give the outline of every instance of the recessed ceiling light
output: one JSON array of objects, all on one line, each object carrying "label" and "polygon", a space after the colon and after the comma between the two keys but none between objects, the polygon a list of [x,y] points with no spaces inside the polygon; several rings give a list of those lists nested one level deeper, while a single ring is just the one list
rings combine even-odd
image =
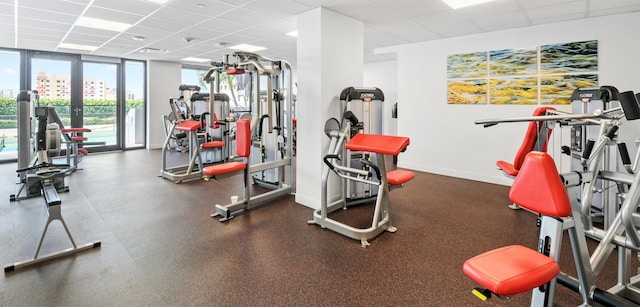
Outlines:
[{"label": "recessed ceiling light", "polygon": [[296,37],[298,36],[298,31],[294,31],[286,33],[286,35]]},{"label": "recessed ceiling light", "polygon": [[200,3],[196,5],[198,8],[204,8],[207,6],[205,5],[206,4]]},{"label": "recessed ceiling light", "polygon": [[198,62],[198,63],[209,62],[210,60],[208,59],[192,57],[182,58],[183,61]]},{"label": "recessed ceiling light", "polygon": [[229,45],[229,43],[225,42],[220,42],[213,44],[217,47],[225,47]]},{"label": "recessed ceiling light", "polygon": [[490,2],[494,0],[443,0],[444,2],[452,8],[456,9],[465,7]]},{"label": "recessed ceiling light", "polygon": [[148,47],[146,48],[142,48],[137,51],[143,53],[158,54],[164,54],[169,52],[169,51],[165,49],[153,48]]},{"label": "recessed ceiling light", "polygon": [[268,48],[257,46],[255,46],[247,44],[240,44],[238,45],[237,45],[229,47],[231,49],[249,52],[254,52],[264,50]]},{"label": "recessed ceiling light", "polygon": [[60,43],[57,48],[66,49],[82,50],[87,51],[93,51],[97,49],[99,47],[95,46],[85,45],[66,43]]},{"label": "recessed ceiling light", "polygon": [[133,35],[132,40],[137,41],[143,41],[147,38],[143,36],[134,36]]},{"label": "recessed ceiling light", "polygon": [[76,22],[76,26],[86,27],[104,30],[119,32],[124,32],[133,25],[117,22],[100,19],[87,17],[80,17]]}]

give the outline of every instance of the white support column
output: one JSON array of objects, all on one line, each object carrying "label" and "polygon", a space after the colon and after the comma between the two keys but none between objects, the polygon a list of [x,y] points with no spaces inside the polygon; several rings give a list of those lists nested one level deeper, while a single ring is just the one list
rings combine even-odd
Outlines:
[{"label": "white support column", "polygon": [[[362,86],[363,74],[363,26],[362,22],[321,7],[298,15],[297,59],[298,91],[296,108],[297,128],[296,202],[315,209],[320,208],[322,157],[328,151],[329,139],[324,133],[324,124],[330,117],[341,119],[339,95],[344,88],[351,86],[357,87]],[[329,199],[339,191],[335,185],[329,187]]]},{"label": "white support column", "polygon": [[147,88],[147,149],[156,149],[161,148],[166,136],[162,122],[162,116],[170,113],[169,98],[178,96],[180,92],[178,88],[181,83],[181,64],[177,63],[158,61],[148,61]]}]

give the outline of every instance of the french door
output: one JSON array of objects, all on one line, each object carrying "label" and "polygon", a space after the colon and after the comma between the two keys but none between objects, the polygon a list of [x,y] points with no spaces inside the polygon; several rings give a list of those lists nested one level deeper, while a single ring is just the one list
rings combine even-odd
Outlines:
[{"label": "french door", "polygon": [[71,127],[78,128],[82,127],[91,129],[91,132],[84,135],[88,140],[82,145],[91,152],[115,150],[122,149],[119,109],[122,104],[119,88],[120,63],[103,63],[82,61],[79,55],[57,54],[34,51],[29,51],[27,55],[29,88],[38,91],[40,105],[53,105],[65,128]]}]

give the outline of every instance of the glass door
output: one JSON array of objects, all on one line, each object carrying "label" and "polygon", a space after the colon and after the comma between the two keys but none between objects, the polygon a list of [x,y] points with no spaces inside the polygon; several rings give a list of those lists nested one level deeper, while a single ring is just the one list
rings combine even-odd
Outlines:
[{"label": "glass door", "polygon": [[85,135],[88,139],[84,147],[96,151],[114,150],[121,149],[118,114],[118,109],[120,99],[119,90],[119,75],[120,64],[97,62],[82,62],[82,73],[83,77],[82,86],[82,119],[83,127],[91,129],[91,133]]},{"label": "glass door", "polygon": [[28,89],[34,91],[38,91],[40,105],[48,105],[53,106],[61,121],[64,128],[75,127],[82,127],[82,120],[77,118],[82,115],[82,106],[77,90],[74,82],[78,75],[77,66],[77,57],[69,55],[51,54],[36,52],[28,52],[28,61],[30,68],[28,71],[30,75],[29,79],[30,83]]}]

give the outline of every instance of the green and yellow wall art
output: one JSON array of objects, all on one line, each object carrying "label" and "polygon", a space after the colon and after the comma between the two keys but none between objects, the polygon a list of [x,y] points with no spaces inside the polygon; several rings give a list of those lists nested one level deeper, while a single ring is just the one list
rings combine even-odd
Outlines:
[{"label": "green and yellow wall art", "polygon": [[577,88],[598,86],[598,45],[596,40],[556,44],[516,49],[507,49],[450,55],[447,58],[448,104],[509,104],[513,105],[534,104],[570,104],[571,93]]}]

